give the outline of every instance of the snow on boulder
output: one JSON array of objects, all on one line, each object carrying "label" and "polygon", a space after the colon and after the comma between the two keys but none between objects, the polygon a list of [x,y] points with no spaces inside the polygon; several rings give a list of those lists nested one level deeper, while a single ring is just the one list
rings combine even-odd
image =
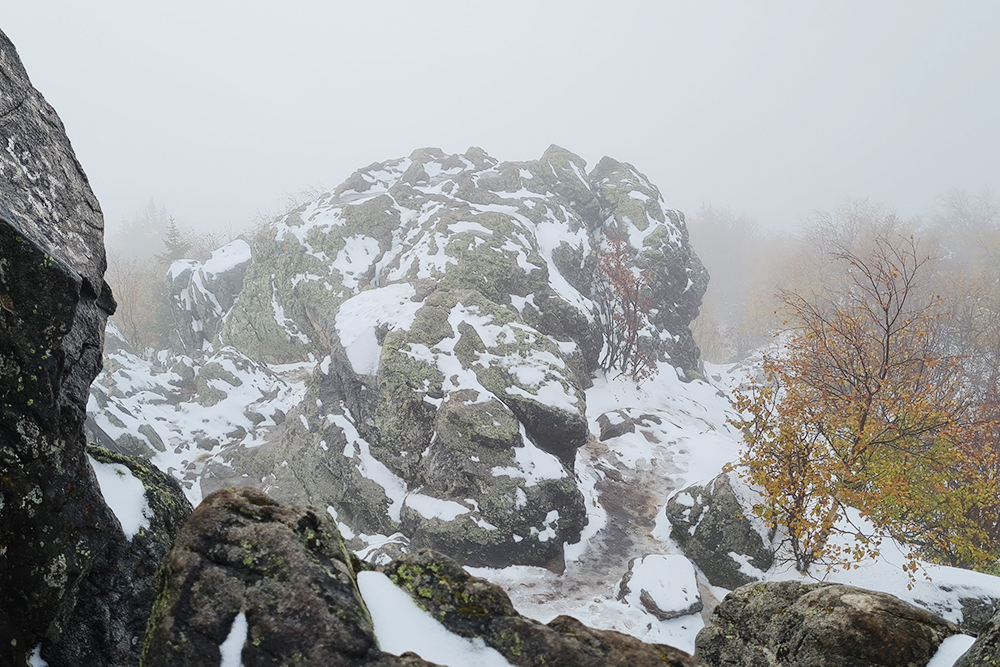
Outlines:
[{"label": "snow on boulder", "polygon": [[617,599],[622,600],[635,607],[644,609],[661,621],[672,619],[700,612],[703,607],[699,592],[695,571],[690,562],[682,555],[659,555],[653,554],[630,560],[628,571],[619,583]]},{"label": "snow on boulder", "polygon": [[666,515],[671,525],[670,537],[676,542],[687,557],[699,567],[712,585],[731,590],[754,581],[761,580],[774,561],[774,551],[764,525],[753,515],[749,501],[745,499],[751,491],[732,473],[723,473],[706,484],[693,485],[673,495],[666,505]]},{"label": "snow on boulder", "polygon": [[244,276],[252,260],[251,245],[243,239],[237,239],[213,252],[208,260],[201,262],[186,259],[175,261],[169,268],[167,276],[172,308],[171,313],[174,323],[171,342],[181,351],[191,352],[200,350],[214,341],[225,317],[233,306],[243,285]]}]

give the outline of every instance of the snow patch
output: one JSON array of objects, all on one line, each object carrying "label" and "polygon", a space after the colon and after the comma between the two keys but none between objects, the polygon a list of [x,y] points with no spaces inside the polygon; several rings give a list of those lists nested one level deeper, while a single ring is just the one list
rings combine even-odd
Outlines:
[{"label": "snow patch", "polygon": [[431,615],[417,606],[407,593],[398,588],[382,573],[371,571],[358,573],[358,586],[371,616],[376,636],[381,650],[394,655],[400,655],[409,651],[416,653],[426,660],[447,667],[511,667],[510,663],[496,650],[486,646],[482,639],[467,639],[450,632]]},{"label": "snow patch", "polygon": [[142,530],[150,527],[149,517],[154,516],[145,496],[145,488],[142,482],[134,476],[125,465],[103,463],[88,455],[88,458],[98,480],[101,491],[106,503],[118,519],[125,535],[129,541]]},{"label": "snow patch", "polygon": [[233,622],[229,633],[226,639],[219,647],[221,658],[220,667],[242,667],[243,664],[241,658],[242,649],[246,641],[248,633],[248,626],[245,613],[241,611],[235,618]]}]

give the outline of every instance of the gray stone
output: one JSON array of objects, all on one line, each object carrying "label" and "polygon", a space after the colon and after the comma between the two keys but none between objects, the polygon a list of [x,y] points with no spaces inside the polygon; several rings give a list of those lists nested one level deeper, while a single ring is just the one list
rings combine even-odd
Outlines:
[{"label": "gray stone", "polygon": [[706,485],[689,487],[671,497],[666,508],[666,515],[671,524],[671,538],[677,542],[686,556],[700,568],[712,585],[731,590],[758,580],[732,553],[742,556],[756,570],[765,572],[773,565],[774,551],[748,517],[750,509],[743,506],[733,489],[734,482],[729,473],[723,473]]},{"label": "gray stone", "polygon": [[961,606],[962,620],[959,624],[964,632],[975,636],[980,634],[996,613],[1000,613],[1000,598],[986,596],[982,597],[963,597],[958,599]]},{"label": "gray stone", "polygon": [[954,663],[954,667],[1000,667],[1000,611],[997,611],[986,625],[980,629],[976,642]]},{"label": "gray stone", "polygon": [[709,623],[697,634],[695,655],[714,667],[917,667],[927,664],[945,638],[960,632],[957,626],[936,615],[887,594],[836,584],[806,584],[798,582],[769,582],[751,584],[733,591],[716,608]]}]

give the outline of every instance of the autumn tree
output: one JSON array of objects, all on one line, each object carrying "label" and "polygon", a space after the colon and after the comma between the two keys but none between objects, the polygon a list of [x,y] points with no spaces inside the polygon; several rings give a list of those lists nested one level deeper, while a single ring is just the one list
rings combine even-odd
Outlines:
[{"label": "autumn tree", "polygon": [[604,343],[600,364],[607,371],[618,369],[638,383],[656,373],[655,354],[648,342],[648,315],[652,305],[650,283],[645,273],[634,266],[632,248],[623,234],[615,232],[608,234],[598,256],[596,276],[596,300],[599,309]]},{"label": "autumn tree", "polygon": [[[915,241],[875,236],[864,256],[845,249],[833,254],[847,279],[843,287],[807,298],[794,291],[779,295],[790,318],[783,352],[764,361],[765,382],[741,392],[737,400],[746,447],[740,461],[745,478],[763,491],[765,501],[755,509],[782,535],[796,567],[805,573],[814,563],[847,564],[878,554],[880,540],[888,535],[914,546],[909,565],[914,568],[917,551],[960,553],[963,562],[986,568],[1000,552],[968,519],[983,485],[958,480],[956,472],[974,465],[959,445],[973,422],[985,427],[987,420],[972,421],[959,360],[940,345],[940,299],[920,288],[919,280],[929,268]],[[851,507],[874,528],[870,533],[849,525]],[[855,537],[847,542],[832,539],[841,530]]]}]

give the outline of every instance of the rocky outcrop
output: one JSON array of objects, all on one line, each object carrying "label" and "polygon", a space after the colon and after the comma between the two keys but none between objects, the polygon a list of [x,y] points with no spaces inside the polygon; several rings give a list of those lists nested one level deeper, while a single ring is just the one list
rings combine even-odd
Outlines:
[{"label": "rocky outcrop", "polygon": [[[367,666],[428,665],[415,655],[398,657],[380,652],[368,613],[356,583],[361,562],[347,550],[333,521],[326,513],[303,507],[280,505],[255,488],[223,489],[206,498],[190,517],[161,566],[157,579],[158,596],[147,631],[142,665],[218,665],[221,646],[236,628],[242,626],[241,663],[247,666],[301,664]],[[655,666],[704,667],[703,663],[680,650],[665,645],[647,644],[624,634],[592,629],[565,615],[545,625],[518,615],[503,589],[466,573],[456,562],[439,553],[423,549],[384,566],[383,572],[447,629],[460,636],[480,640],[502,654],[512,665],[562,667],[650,667]]]},{"label": "rocky outcrop", "polygon": [[954,667],[995,667],[1000,666],[1000,610],[998,610],[987,624],[980,629],[976,642],[954,663]]},{"label": "rocky outcrop", "polygon": [[221,490],[205,499],[179,533],[157,576],[157,600],[148,626],[142,660],[143,667],[186,665],[219,665],[220,647],[230,634],[240,614],[246,625],[241,658],[243,666],[308,664],[313,665],[427,665],[424,661],[385,655],[378,649],[368,614],[357,588],[356,569],[360,564],[346,549],[335,524],[326,513],[303,507],[282,506],[255,488]]},{"label": "rocky outcrop", "polygon": [[[143,462],[98,448],[87,451],[87,436],[112,444],[96,424],[85,430],[89,386],[101,368],[105,324],[116,305],[103,276],[105,268],[102,213],[56,114],[31,85],[11,43],[0,33],[0,189],[0,664],[25,665],[25,655],[40,645],[40,656],[52,667],[137,665],[138,646],[153,601],[153,571],[190,509],[176,482]],[[122,479],[135,506],[123,509],[94,473],[108,473],[112,486]],[[119,519],[119,510],[129,514],[128,521]],[[142,527],[130,525],[134,517]]]},{"label": "rocky outcrop", "polygon": [[189,354],[202,350],[206,344],[215,340],[226,314],[231,310],[242,287],[245,274],[252,260],[250,246],[245,240],[237,239],[214,251],[209,259],[204,262],[192,260],[180,260],[171,265],[168,274],[169,287],[174,325],[171,335],[171,344],[178,350]]},{"label": "rocky outcrop", "polygon": [[69,617],[82,579],[113,542],[115,519],[103,501],[86,456],[83,429],[89,384],[101,368],[101,350],[105,321],[116,305],[103,278],[105,267],[102,213],[54,110],[32,86],[11,42],[0,32],[0,212],[0,522],[0,663],[16,664],[56,621]]},{"label": "rocky outcrop", "polygon": [[113,667],[138,664],[147,622],[155,600],[154,579],[159,562],[170,548],[173,536],[177,534],[192,510],[177,481],[140,459],[113,453],[97,447],[90,447],[88,453],[96,462],[118,469],[122,475],[129,474],[142,483],[146,505],[144,515],[149,522],[133,535],[122,534],[111,543],[80,584],[76,605],[68,617],[53,623],[43,641],[42,656],[50,665],[86,665],[90,667]]},{"label": "rocky outcrop", "polygon": [[430,551],[417,551],[382,568],[392,581],[407,591],[419,606],[429,612],[447,628],[460,636],[480,639],[503,655],[511,664],[520,667],[648,667],[668,665],[680,667],[704,667],[704,663],[675,648],[660,644],[648,644],[618,632],[593,629],[568,616],[559,616],[546,625],[517,614],[506,594],[498,587],[468,574],[454,561]]},{"label": "rocky outcrop", "polygon": [[700,568],[711,584],[731,590],[760,579],[773,563],[774,552],[761,526],[754,522],[751,511],[735,492],[734,485],[743,485],[729,473],[723,473],[707,484],[689,487],[671,497],[666,508],[666,515],[672,525],[670,535],[678,544],[686,556]]},{"label": "rocky outcrop", "polygon": [[945,638],[960,632],[957,626],[936,615],[887,594],[834,584],[807,584],[796,582],[771,582],[747,585],[733,592],[716,608],[708,625],[697,635],[695,655],[714,667],[857,667],[861,665],[880,667],[915,667],[927,664]]},{"label": "rocky outcrop", "polygon": [[632,166],[605,158],[589,176],[583,159],[553,145],[538,161],[499,163],[477,148],[456,156],[432,148],[360,170],[337,189],[280,218],[253,239],[253,256],[237,301],[225,319],[218,339],[261,361],[286,363],[322,358],[305,401],[261,448],[228,451],[206,476],[206,489],[241,482],[234,476],[245,474],[280,499],[333,506],[348,533],[389,535],[401,531],[414,546],[435,547],[471,565],[530,564],[562,569],[561,544],[577,541],[586,516],[572,471],[577,451],[589,438],[584,394],[603,342],[593,293],[598,252],[612,235],[625,239],[633,261],[649,275],[656,307],[649,316],[643,338],[658,357],[693,371],[698,359],[687,325],[696,312],[708,278],[689,245],[683,215],[665,207],[657,189]]}]

